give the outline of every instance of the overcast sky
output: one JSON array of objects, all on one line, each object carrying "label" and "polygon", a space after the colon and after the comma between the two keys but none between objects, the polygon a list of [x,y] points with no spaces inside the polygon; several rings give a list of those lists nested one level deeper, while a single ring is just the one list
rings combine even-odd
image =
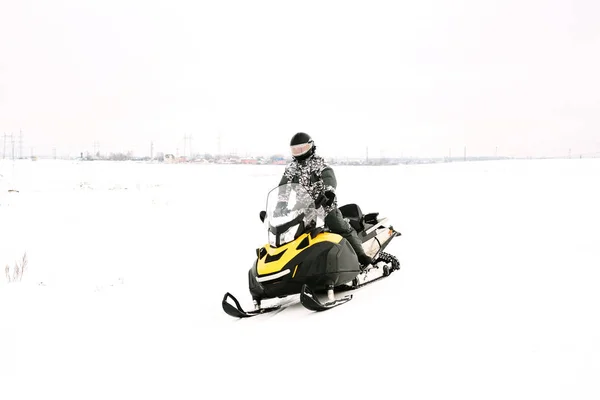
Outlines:
[{"label": "overcast sky", "polygon": [[0,1],[0,134],[18,134],[22,129],[27,156],[33,146],[36,153],[93,151],[95,141],[103,152],[134,150],[138,154],[149,154],[152,140],[156,151],[184,153],[184,135],[191,135],[194,152],[235,151],[239,154],[287,152],[290,137],[302,130],[312,135],[325,156],[363,156],[368,148],[371,156],[429,156],[462,155],[464,145],[470,154],[494,155],[529,156],[600,152],[600,2],[594,0],[412,1],[300,1],[149,1],[119,0],[13,1]]}]

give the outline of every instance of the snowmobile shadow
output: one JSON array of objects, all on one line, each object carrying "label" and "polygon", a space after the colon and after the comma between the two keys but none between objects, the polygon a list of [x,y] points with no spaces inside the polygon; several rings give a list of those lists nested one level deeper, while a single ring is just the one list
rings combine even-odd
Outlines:
[{"label": "snowmobile shadow", "polygon": [[304,308],[300,302],[300,294],[296,295],[292,295],[287,297],[279,303],[282,306],[278,309],[270,313],[265,314],[264,317],[271,318],[287,309],[296,309],[300,310],[300,309],[304,310]]},{"label": "snowmobile shadow", "polygon": [[[290,295],[283,298],[279,301],[280,308],[274,311],[257,316],[263,319],[271,318],[284,311],[293,312],[293,317],[304,318],[318,313],[308,311],[301,303],[300,294],[293,294],[295,295]],[[365,287],[352,288],[348,287],[340,287],[338,292],[340,295],[335,297],[342,297],[342,295],[352,294],[361,290],[365,289]],[[315,290],[315,295],[320,301],[324,303],[328,301],[327,291],[325,289]]]},{"label": "snowmobile shadow", "polygon": [[[375,270],[375,276],[361,283],[355,283],[359,286],[353,286],[353,283],[344,284],[336,287],[334,298],[330,298],[324,290],[314,291],[309,291],[307,298],[303,299],[301,297],[301,302],[307,302],[304,306],[309,309],[316,311],[322,311],[329,310],[338,306],[346,303],[353,299],[355,294],[364,290],[368,292],[374,290],[374,293],[379,292],[381,288],[372,288],[371,284],[384,279],[392,273],[379,274],[379,267],[374,267],[365,272],[364,279],[370,272],[372,276]],[[319,312],[309,313],[312,314],[320,314]],[[315,298],[316,302],[312,301],[311,298]],[[371,286],[370,289],[366,286]]]}]

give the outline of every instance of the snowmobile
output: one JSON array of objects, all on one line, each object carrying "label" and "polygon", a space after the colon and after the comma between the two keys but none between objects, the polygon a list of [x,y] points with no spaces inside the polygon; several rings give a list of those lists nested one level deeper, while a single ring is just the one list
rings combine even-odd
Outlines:
[{"label": "snowmobile", "polygon": [[[340,235],[330,232],[324,224],[324,211],[322,207],[317,208],[311,196],[301,184],[289,183],[272,189],[267,196],[266,211],[261,211],[260,216],[267,231],[268,243],[256,250],[256,257],[248,273],[249,290],[254,303],[254,310],[244,311],[239,302],[231,293],[227,292],[222,301],[223,310],[232,317],[245,318],[281,309],[281,304],[262,308],[262,301],[300,294],[300,303],[309,310],[324,311],[352,300],[352,293],[336,300],[335,293],[353,290],[388,276],[401,267],[397,258],[383,251],[393,239],[401,234],[390,225],[387,218],[381,218],[378,213],[363,214],[358,204],[347,204],[339,208],[343,216],[356,231],[365,251],[375,261],[367,267],[361,267],[356,254],[349,242]],[[316,294],[327,293],[327,301],[323,303]]]}]

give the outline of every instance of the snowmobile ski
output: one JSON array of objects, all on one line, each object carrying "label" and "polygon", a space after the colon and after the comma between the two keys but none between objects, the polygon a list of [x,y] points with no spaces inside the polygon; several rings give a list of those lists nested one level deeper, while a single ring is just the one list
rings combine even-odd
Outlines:
[{"label": "snowmobile ski", "polygon": [[300,299],[303,306],[308,309],[314,311],[324,311],[338,306],[346,303],[351,300],[353,296],[351,294],[339,299],[337,299],[324,303],[319,300],[314,293],[308,286],[309,285],[304,284],[302,288]]},{"label": "snowmobile ski", "polygon": [[[281,308],[281,305],[272,306],[272,307],[259,308],[255,310],[249,311],[244,311],[241,306],[238,300],[234,296],[227,292],[224,297],[222,301],[222,306],[224,311],[229,315],[233,317],[240,318],[246,318],[275,311]],[[234,306],[226,300],[230,298],[234,301],[235,305]]]}]

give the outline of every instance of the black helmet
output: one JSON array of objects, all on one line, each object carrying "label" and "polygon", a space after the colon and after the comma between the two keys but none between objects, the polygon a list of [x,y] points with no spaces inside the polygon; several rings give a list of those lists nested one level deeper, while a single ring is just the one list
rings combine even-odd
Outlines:
[{"label": "black helmet", "polygon": [[291,153],[294,159],[299,160],[303,160],[311,156],[315,151],[316,147],[313,140],[308,134],[301,132],[294,134],[290,142]]}]

